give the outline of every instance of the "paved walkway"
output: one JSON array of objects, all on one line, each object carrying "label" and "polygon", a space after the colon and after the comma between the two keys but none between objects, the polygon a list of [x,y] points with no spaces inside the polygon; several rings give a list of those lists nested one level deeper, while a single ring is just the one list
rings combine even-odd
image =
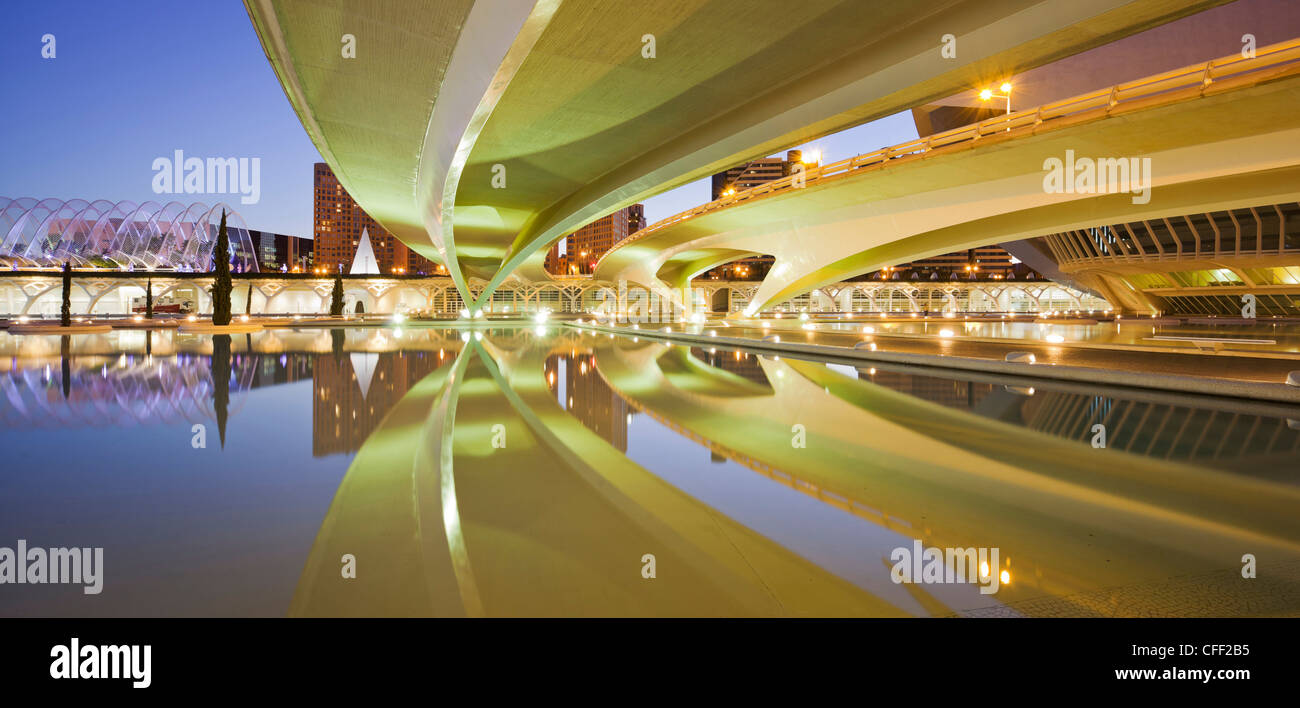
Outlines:
[{"label": "paved walkway", "polygon": [[[1027,377],[1098,383],[1192,393],[1253,398],[1300,404],[1300,387],[1286,386],[1287,373],[1300,370],[1300,359],[1283,352],[1246,354],[1228,351],[1210,354],[1164,348],[1137,348],[1120,345],[1077,346],[1021,339],[968,339],[955,334],[961,327],[959,320],[945,328],[953,330],[953,336],[921,335],[894,336],[854,329],[828,329],[824,324],[805,331],[797,320],[778,324],[768,320],[768,328],[729,326],[721,321],[696,325],[596,326],[599,330],[706,345],[793,354],[844,358],[1016,375]],[[1035,355],[1035,364],[1006,363],[1005,356],[1011,352],[1027,352]]]}]

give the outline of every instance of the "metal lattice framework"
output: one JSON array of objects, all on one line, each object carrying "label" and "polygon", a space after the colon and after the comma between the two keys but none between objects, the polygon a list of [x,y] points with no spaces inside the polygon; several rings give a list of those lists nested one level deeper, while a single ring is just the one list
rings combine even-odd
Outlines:
[{"label": "metal lattice framework", "polygon": [[[149,360],[142,366],[133,361],[124,366],[81,366],[70,373],[70,397],[59,396],[59,368],[16,369],[0,375],[0,424],[9,429],[47,428],[65,425],[96,426],[133,426],[184,421],[193,423],[217,420],[213,405],[213,386],[210,360],[199,357]],[[230,415],[240,410],[256,376],[256,357],[247,357],[234,362],[230,386],[231,390]]]},{"label": "metal lattice framework", "polygon": [[1112,224],[1048,234],[1043,239],[1062,271],[1090,284],[1121,306],[1180,314],[1234,315],[1241,312],[1243,294],[1257,297],[1259,313],[1270,315],[1295,315],[1300,308],[1300,204],[1291,202]]},{"label": "metal lattice framework", "polygon": [[116,269],[160,269],[182,271],[209,271],[222,213],[226,213],[232,263],[239,271],[257,271],[257,263],[251,239],[241,216],[226,204],[168,202],[94,201],[0,197],[0,262],[11,268],[58,266],[67,261],[80,268],[98,267]]},{"label": "metal lattice framework", "polygon": [[1197,267],[1192,261],[1200,260],[1215,263],[1233,259],[1261,259],[1275,256],[1287,258],[1290,263],[1300,252],[1300,204],[1290,203],[1185,215],[1178,217],[1147,220],[1049,234],[1044,238],[1063,271],[1076,272],[1087,268],[1176,261],[1183,268]]}]

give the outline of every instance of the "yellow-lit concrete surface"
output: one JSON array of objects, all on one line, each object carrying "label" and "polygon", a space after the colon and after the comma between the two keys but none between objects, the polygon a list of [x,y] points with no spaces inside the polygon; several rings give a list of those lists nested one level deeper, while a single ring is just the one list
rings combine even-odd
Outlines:
[{"label": "yellow-lit concrete surface", "polygon": [[[1279,65],[1209,83],[1198,66],[1185,69],[1175,91],[1155,80],[1148,88],[1117,86],[1108,104],[1105,90],[1079,98],[1079,112],[1051,118],[1032,108],[899,146],[897,154],[858,157],[809,171],[804,187],[786,178],[668,218],[631,236],[602,257],[595,270],[596,278],[655,286],[683,287],[688,278],[743,253],[763,253],[776,260],[750,304],[749,312],[763,311],[796,295],[898,263],[986,245],[1124,221],[1175,217],[1190,213],[1300,200],[1300,119],[1293,108],[1300,100],[1300,45],[1294,40],[1274,46]],[[1046,159],[1067,160],[1067,153],[1082,158],[1143,158],[1150,166],[1146,196],[1112,189],[1054,193],[1045,189]],[[1123,293],[1102,291],[1103,296],[1130,310]],[[1130,105],[1115,102],[1124,90],[1140,92]],[[1004,120],[1009,128],[981,132],[985,124]],[[1230,66],[1236,57],[1208,57]]]},{"label": "yellow-lit concrete surface", "polygon": [[[1292,614],[1300,610],[1300,490],[1288,482],[1090,446],[905,395],[817,363],[763,357],[743,376],[700,360],[699,351],[633,336],[521,329],[461,332],[459,350],[407,394],[357,454],[322,526],[290,612],[296,615],[580,616],[1213,615]],[[567,356],[575,385],[604,385],[664,436],[739,463],[751,473],[738,487],[700,494],[673,477],[674,469],[639,450],[621,451],[579,419],[546,363]],[[996,594],[982,595],[972,585],[901,585],[889,581],[890,552],[918,539],[927,547],[998,547],[1005,580]],[[857,531],[818,539],[820,552],[791,537],[791,519],[741,509],[747,486],[775,482],[816,503],[817,512],[853,522]],[[1240,557],[1249,551],[1270,567],[1267,579],[1240,580]],[[339,558],[347,552],[367,561],[361,582],[340,579]],[[644,554],[655,555],[656,578],[642,577]],[[803,445],[792,445],[792,426],[804,430]],[[1020,393],[998,394],[1019,406]]]},{"label": "yellow-lit concrete surface", "polygon": [[[882,0],[702,0],[623,3],[473,1],[322,4],[305,0],[246,0],[246,6],[269,60],[308,133],[349,194],[371,215],[415,250],[446,265],[467,303],[479,303],[514,272],[545,279],[540,259],[551,242],[602,215],[738,164],[968,88],[986,77],[1040,65],[1220,4],[1220,0],[1010,0],[993,5],[979,0],[918,0],[904,4]],[[339,35],[351,31],[366,45],[353,60],[340,57]],[[941,56],[938,42],[948,33],[959,37],[965,48],[954,57]]]},{"label": "yellow-lit concrete surface", "polygon": [[[702,346],[748,349],[778,355],[785,353],[866,361],[875,360],[944,368],[1013,373],[1020,376],[1099,382],[1193,392],[1205,388],[1217,394],[1300,402],[1300,390],[1285,384],[1288,374],[1300,367],[1300,356],[1278,340],[1253,339],[1267,334],[1236,333],[1242,339],[1214,341],[1208,351],[1194,345],[1226,333],[1124,320],[1119,329],[1130,328],[1112,339],[1105,331],[1115,324],[1102,325],[1017,323],[1023,327],[998,323],[964,327],[958,318],[921,318],[890,321],[871,318],[858,322],[838,319],[818,322],[783,319],[756,319],[733,322],[611,325],[592,321],[576,326],[588,330]],[[1032,363],[1007,362],[1008,354],[1033,354]]]}]

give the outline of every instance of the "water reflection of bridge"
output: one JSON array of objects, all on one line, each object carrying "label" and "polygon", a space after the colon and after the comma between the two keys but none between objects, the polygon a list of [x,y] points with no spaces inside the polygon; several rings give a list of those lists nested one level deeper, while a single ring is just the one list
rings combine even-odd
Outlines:
[{"label": "water reflection of bridge", "polygon": [[880,386],[952,408],[1007,422],[1059,438],[1090,444],[1097,433],[1092,426],[1102,424],[1107,432],[1105,447],[1151,458],[1186,461],[1253,474],[1266,474],[1292,461],[1300,450],[1300,433],[1286,418],[1236,410],[1218,410],[1152,398],[1122,398],[1117,396],[1052,389],[1008,388],[1002,385],[882,369],[857,369],[858,377]]},{"label": "water reflection of bridge", "polygon": [[[992,611],[1031,614],[1249,613],[1297,606],[1296,578],[1282,570],[1263,596],[1224,585],[1178,609],[1165,603],[1157,589],[1174,577],[1222,577],[1247,543],[1282,568],[1300,557],[1300,530],[1287,506],[1297,495],[1293,485],[1230,471],[1224,456],[1173,462],[1143,455],[1145,448],[1101,450],[1050,422],[1078,415],[1074,393],[1050,388],[1028,396],[999,384],[947,380],[903,372],[870,372],[615,338],[583,336],[539,337],[525,331],[471,340],[398,399],[361,448],[320,532],[291,613],[295,614],[930,614]],[[852,560],[818,561],[788,543],[789,525],[803,524],[799,503],[747,518],[733,515],[728,505],[762,491],[742,477],[690,474],[690,454],[651,427],[628,425],[638,412],[718,458],[730,460],[868,525],[848,536],[818,539],[821,548],[850,543]],[[881,555],[914,537],[933,547],[1001,546],[1014,581],[993,600],[882,583]],[[653,593],[620,569],[630,548],[638,555],[653,549],[690,583],[657,583]],[[364,587],[337,585],[336,559],[346,548],[393,561]],[[1256,439],[1268,434],[1280,459],[1294,460],[1295,431],[1278,429],[1278,418],[1257,414]],[[1190,434],[1198,419],[1176,412],[1164,428]],[[790,445],[791,420],[807,426],[807,449]],[[1132,420],[1148,402],[1112,397],[1111,415],[1133,404]],[[1124,607],[1107,604],[1113,588],[1123,588]],[[503,429],[509,444],[499,449],[490,441]],[[702,481],[695,490],[673,471]]]},{"label": "water reflection of bridge", "polygon": [[1300,448],[1300,431],[1291,427],[1286,419],[1244,413],[1209,410],[1158,402],[1128,400],[1048,390],[1025,400],[1022,410],[1027,427],[1061,438],[1090,441],[1094,435],[1093,424],[1106,425],[1108,448],[1166,460],[1179,460],[1224,467],[1251,474],[1281,473],[1294,463]]},{"label": "water reflection of bridge", "polygon": [[[1037,429],[1064,416],[1061,406],[1100,398],[1075,394],[1027,396],[1001,386],[900,373],[861,372],[807,363],[760,360],[772,386],[768,394],[725,395],[698,385],[685,389],[673,380],[683,349],[651,345],[601,348],[601,371],[630,403],[673,431],[794,490],[883,527],[940,547],[972,545],[972,538],[997,539],[1005,554],[1015,555],[1017,588],[997,597],[1036,614],[1176,613],[1150,593],[1124,591],[1132,605],[1123,609],[1107,605],[1099,587],[1127,585],[1130,590],[1152,581],[1152,568],[1133,564],[1149,552],[1098,552],[1136,526],[1148,530],[1121,543],[1156,546],[1172,566],[1213,574],[1212,554],[1186,540],[1212,544],[1285,521],[1283,507],[1258,508],[1254,519],[1242,494],[1294,497],[1293,480],[1264,481],[1274,475],[1254,470],[1248,475],[1207,471],[1245,467],[1259,448],[1229,445],[1221,451],[1243,454],[1241,466],[1205,454],[1190,460],[1200,468],[1168,464],[1142,446],[1127,451],[1091,449],[1087,436],[1051,434]],[[1110,413],[1151,411],[1148,426],[1191,435],[1205,418],[1229,416],[1270,444],[1271,470],[1294,468],[1297,434],[1279,417],[1110,398]],[[1222,613],[1250,612],[1260,597],[1245,598],[1228,588],[1229,597],[1201,598]],[[807,426],[807,450],[790,444],[790,422]],[[879,378],[910,393],[902,397],[865,380]],[[1277,526],[1275,539],[1294,547],[1294,538]],[[647,377],[642,368],[652,361],[662,374]],[[1278,587],[1281,596],[1295,598],[1294,586]],[[1081,543],[1077,526],[1087,526],[1086,543]],[[1229,565],[1230,552],[1224,549],[1220,567]],[[1149,437],[1141,426],[1131,432],[1142,439]]]},{"label": "water reflection of bridge", "polygon": [[[1237,406],[1164,401],[1141,391],[1127,397],[1049,385],[1034,392],[891,369],[875,371],[570,332],[543,334],[523,329],[441,333],[320,332],[303,334],[311,352],[270,351],[292,340],[268,337],[234,340],[255,350],[227,353],[235,392],[311,378],[315,453],[357,453],[317,539],[294,604],[293,614],[948,614],[983,610],[1047,614],[1235,613],[1295,611],[1299,581],[1284,569],[1300,557],[1295,484],[1249,468],[1294,469],[1298,435],[1278,415]],[[156,419],[206,412],[213,385],[210,357],[183,353],[173,358],[69,356],[70,400],[114,400],[108,393],[91,397],[96,376],[114,381],[117,398],[149,408]],[[1014,580],[992,601],[882,583],[881,556],[914,538],[937,547],[999,546]],[[1171,578],[1221,576],[1246,546],[1280,570],[1250,593],[1222,583],[1178,609],[1164,604],[1157,587]],[[815,541],[846,553],[831,561],[790,542],[790,528],[828,515],[853,521],[853,531]],[[21,402],[60,404],[59,358],[4,376],[23,383]],[[786,487],[783,507],[746,518],[728,504],[762,497],[770,479]],[[362,585],[335,586],[341,552],[364,553],[372,569]],[[697,449],[762,474],[690,474]],[[645,585],[631,562],[651,550],[675,574]],[[1091,419],[1112,425],[1110,450],[1093,450],[1087,443]],[[807,448],[790,445],[793,422],[807,427]],[[1114,587],[1128,594],[1123,607],[1106,604]],[[157,392],[184,396],[174,414]],[[498,425],[509,435],[503,449],[491,443]],[[654,420],[656,424],[629,425],[634,411]],[[177,371],[148,380],[160,363]],[[673,476],[681,467],[701,488]],[[1215,426],[1228,431],[1223,441],[1208,436]]]}]

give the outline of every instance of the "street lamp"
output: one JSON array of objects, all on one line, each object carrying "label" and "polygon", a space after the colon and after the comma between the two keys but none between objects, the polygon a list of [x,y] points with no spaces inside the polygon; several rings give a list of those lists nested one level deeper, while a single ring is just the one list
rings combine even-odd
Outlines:
[{"label": "street lamp", "polygon": [[993,89],[987,88],[980,91],[979,96],[982,101],[987,101],[993,98],[1004,98],[1006,101],[1006,114],[1012,113],[1011,102],[1012,84],[1008,82],[1003,82],[999,88],[1000,93],[994,93]]}]

